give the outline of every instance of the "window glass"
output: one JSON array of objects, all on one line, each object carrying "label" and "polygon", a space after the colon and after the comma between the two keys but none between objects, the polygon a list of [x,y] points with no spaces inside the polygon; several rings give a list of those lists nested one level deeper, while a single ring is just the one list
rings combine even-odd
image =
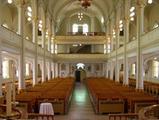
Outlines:
[{"label": "window glass", "polygon": [[88,32],[88,24],[73,24],[72,28],[72,32],[75,33],[79,32],[86,33]]},{"label": "window glass", "polygon": [[130,74],[135,75],[136,67],[136,65],[134,64],[132,64],[132,73]]},{"label": "window glass", "polygon": [[152,71],[153,69],[152,74],[153,72],[153,77],[158,78],[159,66],[159,62],[157,61],[153,61],[153,66],[151,67],[153,67]]},{"label": "window glass", "polygon": [[78,32],[78,24],[73,24],[73,29],[72,27],[73,30],[71,31],[75,33]]},{"label": "window glass", "polygon": [[26,67],[26,76],[29,76],[29,64],[27,62]]},{"label": "window glass", "polygon": [[9,77],[9,62],[10,61],[6,60],[4,62],[3,60],[2,67],[3,65],[2,70],[2,74],[4,79],[10,78]]}]

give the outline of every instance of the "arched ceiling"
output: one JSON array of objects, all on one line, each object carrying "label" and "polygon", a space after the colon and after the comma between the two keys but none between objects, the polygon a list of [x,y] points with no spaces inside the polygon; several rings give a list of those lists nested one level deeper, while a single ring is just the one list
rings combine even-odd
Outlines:
[{"label": "arched ceiling", "polygon": [[46,0],[45,3],[46,1],[47,8],[50,12],[52,15],[53,20],[59,23],[59,21],[61,21],[66,17],[72,16],[71,15],[79,12],[80,11],[84,12],[86,14],[91,17],[91,16],[98,17],[96,18],[101,19],[103,17],[106,21],[108,17],[112,12],[113,11],[115,4],[116,6],[119,0],[92,0],[91,5],[87,10],[85,10],[82,8],[79,0]]}]

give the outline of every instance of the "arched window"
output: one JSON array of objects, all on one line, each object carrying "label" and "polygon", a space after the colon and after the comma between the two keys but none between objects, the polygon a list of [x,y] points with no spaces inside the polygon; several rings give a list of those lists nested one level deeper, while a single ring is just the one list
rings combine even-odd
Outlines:
[{"label": "arched window", "polygon": [[29,65],[30,64],[26,63],[26,76],[29,76]]},{"label": "arched window", "polygon": [[78,32],[78,24],[73,24],[72,29],[73,34],[74,33]]},{"label": "arched window", "polygon": [[4,60],[2,63],[2,74],[4,79],[10,78],[9,77],[9,61],[8,60]]},{"label": "arched window", "polygon": [[111,45],[112,44],[108,43],[107,50],[108,53],[110,53],[111,49]]},{"label": "arched window", "polygon": [[73,24],[72,27],[72,32],[75,33],[79,32],[86,33],[88,32],[88,24]]},{"label": "arched window", "polygon": [[132,64],[132,69],[131,74],[134,75],[135,75],[136,68],[136,64]]},{"label": "arched window", "polygon": [[159,76],[159,62],[157,61],[153,61],[152,70],[153,76],[151,77],[158,78]]},{"label": "arched window", "polygon": [[83,24],[83,33],[87,33],[88,31],[88,24]]},{"label": "arched window", "polygon": [[78,70],[80,68],[84,69],[85,65],[83,63],[79,63],[76,65]]}]

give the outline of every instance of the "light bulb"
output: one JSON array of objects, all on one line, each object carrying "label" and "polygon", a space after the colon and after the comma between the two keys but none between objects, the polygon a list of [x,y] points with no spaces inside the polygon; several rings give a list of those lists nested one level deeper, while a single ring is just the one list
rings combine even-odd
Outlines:
[{"label": "light bulb", "polygon": [[30,18],[32,16],[31,12],[27,12],[27,14]]},{"label": "light bulb", "polygon": [[152,4],[153,0],[148,0],[148,4]]},{"label": "light bulb", "polygon": [[39,23],[42,24],[42,20],[40,20]]},{"label": "light bulb", "polygon": [[118,27],[122,28],[123,26],[123,24],[119,24],[121,25]]},{"label": "light bulb", "polygon": [[28,17],[27,20],[30,21],[31,21],[31,17]]},{"label": "light bulb", "polygon": [[131,17],[130,20],[133,21],[134,21],[134,17]]},{"label": "light bulb", "polygon": [[134,5],[132,8],[131,6],[130,12],[133,12],[135,9]]},{"label": "light bulb", "polygon": [[8,0],[8,3],[11,4],[12,4],[13,0]]},{"label": "light bulb", "polygon": [[42,28],[42,24],[37,25],[40,27],[38,28]]},{"label": "light bulb", "polygon": [[121,19],[119,23],[122,24],[123,22]]},{"label": "light bulb", "polygon": [[133,17],[135,14],[135,12],[132,12],[130,15],[130,17]]},{"label": "light bulb", "polygon": [[27,8],[29,12],[32,12],[32,9],[29,5]]}]

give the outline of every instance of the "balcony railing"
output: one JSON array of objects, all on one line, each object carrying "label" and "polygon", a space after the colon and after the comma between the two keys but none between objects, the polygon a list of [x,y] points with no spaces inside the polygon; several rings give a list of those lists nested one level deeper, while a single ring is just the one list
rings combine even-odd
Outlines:
[{"label": "balcony railing", "polygon": [[[14,52],[16,52],[16,54],[20,53],[21,46],[22,36],[18,35],[16,32],[2,26],[0,26],[0,38],[2,42],[2,45],[1,46],[3,51]],[[31,53],[32,55],[35,54],[35,43],[34,43],[30,40],[28,40],[24,38],[23,37],[25,44],[25,48],[27,53]],[[38,55],[39,55],[43,56],[44,54],[44,49],[40,46],[38,46]],[[52,57],[50,51],[46,50],[46,55],[49,59],[50,58]]]},{"label": "balcony railing", "polygon": [[105,34],[105,32],[68,32],[67,35],[70,36],[104,36]]},{"label": "balcony railing", "polygon": [[1,30],[0,28],[0,37],[2,41],[2,43],[8,44],[16,47],[20,47],[21,40],[21,36],[15,33],[15,32],[8,29],[2,26],[0,26]]},{"label": "balcony railing", "polygon": [[[145,53],[149,52],[150,51],[152,52],[156,50],[157,49],[159,49],[159,33],[158,35],[159,31],[159,28],[155,28],[157,29],[154,29],[151,31],[141,36],[141,44],[142,52]],[[132,40],[134,41],[129,41],[131,42],[127,43],[127,53],[132,53],[136,52],[137,46],[137,40]],[[119,55],[124,53],[124,46],[123,46],[119,48],[118,47],[117,54]],[[112,51],[109,55],[111,57],[115,57],[116,53],[116,51]]]}]

